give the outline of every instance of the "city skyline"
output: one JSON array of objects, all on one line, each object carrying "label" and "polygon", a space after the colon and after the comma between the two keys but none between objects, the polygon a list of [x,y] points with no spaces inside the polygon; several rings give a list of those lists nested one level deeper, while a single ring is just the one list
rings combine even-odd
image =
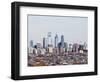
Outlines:
[{"label": "city skyline", "polygon": [[[53,33],[49,32],[48,31],[47,36],[43,36],[43,38],[42,42],[38,43],[38,41],[35,45],[33,40],[30,40],[30,44],[29,49],[30,47],[35,48],[33,47],[37,46],[37,44],[41,45],[41,48],[45,48],[44,49],[48,47],[50,45],[55,48],[58,48],[59,46],[63,48],[66,46],[67,47],[69,47],[70,45],[70,47],[76,44],[80,45],[84,45],[85,43],[86,48],[88,46],[86,42],[82,43],[84,44],[80,43],[82,44],[76,43],[71,44],[73,43],[67,43],[64,39],[64,35],[58,36],[58,34],[55,34],[54,38],[53,36],[52,38],[52,34]],[[54,41],[54,42],[53,43],[53,41]]]},{"label": "city skyline", "polygon": [[[87,22],[87,17],[81,17],[83,18],[77,17],[67,17],[51,16],[36,16],[32,15],[34,16],[29,15],[28,18],[28,48],[30,44],[30,40],[34,40],[34,44],[39,43],[43,40],[43,36],[46,36],[48,32],[52,32],[52,37],[55,37],[55,33],[56,34],[60,37],[62,35],[64,35],[65,38],[64,38],[67,43],[82,43],[86,42],[87,44],[87,30],[88,32],[87,27],[88,27]],[[53,41],[52,41],[53,43],[55,42]]]},{"label": "city skyline", "polygon": [[[44,37],[43,35],[43,39],[41,43],[36,43],[35,45],[31,39],[30,43],[30,47],[28,47],[28,66],[45,66],[60,65],[66,65],[81,64],[87,64],[88,62],[87,58],[88,59],[87,55],[88,57],[88,51],[87,44],[85,41],[84,44],[77,44],[79,43],[70,44],[72,43],[68,44],[67,43],[64,39],[64,35],[61,35],[60,39],[61,37],[61,39],[62,40],[58,41],[59,40],[59,36],[56,34],[55,33],[55,37],[52,38],[52,34],[53,33],[49,32],[48,31],[47,36]],[[52,41],[54,38],[54,42],[52,42]],[[54,46],[53,44],[54,43]]]},{"label": "city skyline", "polygon": [[54,47],[58,47],[58,45],[61,41],[61,46],[64,47],[64,35],[61,35],[61,37],[57,35],[59,34],[55,34],[54,38],[53,36],[52,38],[52,34],[53,33],[49,32],[48,31],[47,36],[43,36],[43,38],[42,42],[38,42],[34,44],[34,40],[30,40],[30,46],[28,47],[32,47],[38,43],[40,43],[43,47],[43,48],[48,46],[46,45],[52,45]]},{"label": "city skyline", "polygon": [[88,64],[88,41],[87,43],[88,37],[88,18],[86,17],[77,17],[59,16],[52,16],[32,15],[28,15],[28,38],[27,36],[28,41],[28,45],[27,49],[28,53],[28,66],[48,66],[63,65],[67,65],[84,64]]}]

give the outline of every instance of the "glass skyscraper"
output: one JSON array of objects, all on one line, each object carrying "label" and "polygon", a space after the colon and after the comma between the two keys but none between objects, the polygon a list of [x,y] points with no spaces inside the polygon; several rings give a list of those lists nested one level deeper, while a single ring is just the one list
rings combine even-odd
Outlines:
[{"label": "glass skyscraper", "polygon": [[43,40],[43,48],[46,48],[46,43],[45,45],[46,41],[44,37]]},{"label": "glass skyscraper", "polygon": [[47,34],[48,38],[48,45],[52,45],[52,41],[51,32],[48,32],[48,36]]},{"label": "glass skyscraper", "polygon": [[58,46],[58,35],[56,33],[55,40],[55,48],[59,47]]},{"label": "glass skyscraper", "polygon": [[65,48],[64,47],[64,36],[62,34],[61,39],[61,47]]},{"label": "glass skyscraper", "polygon": [[31,40],[30,43],[30,47],[34,48],[32,47],[34,47],[33,42],[33,40]]},{"label": "glass skyscraper", "polygon": [[47,38],[43,38],[43,48],[47,48],[48,46],[48,39]]}]

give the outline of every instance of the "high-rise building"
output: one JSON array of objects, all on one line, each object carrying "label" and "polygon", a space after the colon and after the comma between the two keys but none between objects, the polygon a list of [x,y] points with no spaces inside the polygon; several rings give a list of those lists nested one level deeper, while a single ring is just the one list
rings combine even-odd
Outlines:
[{"label": "high-rise building", "polygon": [[53,45],[49,45],[48,48],[48,53],[53,53]]},{"label": "high-rise building", "polygon": [[37,48],[42,48],[42,47],[41,43],[37,43],[36,46],[37,44]]},{"label": "high-rise building", "polygon": [[61,42],[59,43],[58,44],[59,53],[64,53],[65,52],[65,48],[63,46],[62,48]]},{"label": "high-rise building", "polygon": [[44,49],[48,47],[48,39],[47,38],[43,38],[43,47]]},{"label": "high-rise building", "polygon": [[78,52],[79,50],[79,53],[83,53],[83,49],[84,51],[83,47],[84,47],[81,43],[79,46]]},{"label": "high-rise building", "polygon": [[62,47],[61,46],[61,42],[58,43],[58,48]]},{"label": "high-rise building", "polygon": [[64,42],[65,53],[66,52],[68,51],[68,46],[67,42]]},{"label": "high-rise building", "polygon": [[64,48],[68,48],[68,46],[67,42],[64,42]]},{"label": "high-rise building", "polygon": [[43,38],[43,48],[46,48],[46,38]]},{"label": "high-rise building", "polygon": [[87,44],[88,43],[84,42],[83,47],[84,50],[87,50]]},{"label": "high-rise building", "polygon": [[78,51],[79,50],[83,50],[84,46],[81,44],[80,43]]},{"label": "high-rise building", "polygon": [[37,55],[35,54],[37,54],[37,49],[35,47],[33,50],[33,54]]},{"label": "high-rise building", "polygon": [[30,47],[34,48],[32,47],[34,47],[33,42],[33,40],[31,40],[30,43]]},{"label": "high-rise building", "polygon": [[71,52],[72,52],[72,49],[73,45],[71,44],[69,44],[69,48],[68,51]]},{"label": "high-rise building", "polygon": [[43,48],[45,48],[45,41],[46,41],[44,37],[43,39]]},{"label": "high-rise building", "polygon": [[52,45],[52,41],[51,32],[48,32],[48,45]]},{"label": "high-rise building", "polygon": [[79,46],[76,42],[75,44],[74,42],[72,51],[74,52],[78,52]]},{"label": "high-rise building", "polygon": [[56,33],[55,40],[55,48],[59,47],[58,46],[58,35]]},{"label": "high-rise building", "polygon": [[62,34],[61,39],[61,47],[65,48],[64,47],[64,36]]}]

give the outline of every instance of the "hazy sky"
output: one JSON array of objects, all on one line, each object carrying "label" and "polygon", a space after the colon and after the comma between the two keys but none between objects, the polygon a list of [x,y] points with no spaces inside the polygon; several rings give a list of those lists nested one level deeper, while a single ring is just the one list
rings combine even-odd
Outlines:
[{"label": "hazy sky", "polygon": [[34,15],[28,15],[28,47],[31,39],[32,40],[34,41],[34,44],[38,43],[38,42],[42,44],[43,42],[43,37],[47,37],[47,33],[50,32],[52,33],[52,38],[54,42],[55,33],[56,34],[58,34],[59,40],[60,42],[61,36],[62,35],[64,35],[64,38],[65,42],[70,43],[82,43],[87,42],[88,38],[88,18],[86,17],[73,17],[69,16],[71,17],[65,16],[50,16]]}]

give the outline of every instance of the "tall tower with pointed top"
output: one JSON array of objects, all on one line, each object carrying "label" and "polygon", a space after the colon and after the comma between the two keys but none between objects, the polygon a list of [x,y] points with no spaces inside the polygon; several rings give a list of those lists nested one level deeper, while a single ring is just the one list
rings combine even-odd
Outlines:
[{"label": "tall tower with pointed top", "polygon": [[61,39],[61,47],[64,48],[64,36],[62,34]]},{"label": "tall tower with pointed top", "polygon": [[58,35],[56,33],[55,40],[55,48],[59,47],[58,46]]}]

